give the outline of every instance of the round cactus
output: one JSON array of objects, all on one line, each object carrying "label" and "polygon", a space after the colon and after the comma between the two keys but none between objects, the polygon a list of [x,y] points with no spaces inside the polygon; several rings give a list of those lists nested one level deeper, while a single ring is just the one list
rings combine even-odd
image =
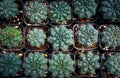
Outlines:
[{"label": "round cactus", "polygon": [[118,21],[120,21],[120,0],[104,0],[103,2],[102,0],[101,6],[99,11],[101,12],[103,19],[106,19],[113,22]]},{"label": "round cactus", "polygon": [[107,69],[107,73],[110,74],[118,76],[120,76],[120,55],[119,54],[115,54],[110,56],[106,59],[104,66],[105,65]]},{"label": "round cactus", "polygon": [[49,71],[52,72],[53,76],[60,78],[63,78],[67,77],[68,78],[70,76],[70,72],[71,74],[74,70],[74,62],[71,58],[69,54],[64,54],[60,52],[61,53],[55,54],[53,54],[51,59],[49,61]]},{"label": "round cactus", "polygon": [[47,58],[45,58],[44,54],[42,54],[38,52],[32,53],[30,52],[28,56],[24,58],[23,66],[22,66],[24,69],[25,70],[24,73],[26,76],[30,76],[32,78],[36,78],[44,76],[45,73],[47,69],[47,61],[48,63]]},{"label": "round cactus", "polygon": [[95,0],[75,0],[73,4],[74,8],[74,12],[78,15],[80,19],[86,18],[90,18],[92,16],[96,14],[97,3],[96,5]]},{"label": "round cactus", "polygon": [[91,46],[97,42],[98,38],[98,30],[95,29],[93,25],[88,23],[89,24],[81,24],[79,29],[75,32],[75,35],[79,44],[83,46]]},{"label": "round cactus", "polygon": [[33,28],[35,29],[30,30],[27,35],[27,40],[30,44],[30,45],[34,47],[38,47],[38,48],[42,45],[44,45],[46,37],[46,36],[43,30],[41,29]]},{"label": "round cactus", "polygon": [[2,76],[7,77],[15,76],[16,75],[19,70],[20,72],[20,66],[21,62],[20,58],[14,53],[13,52],[9,53],[3,54],[4,55],[0,57],[0,73],[2,73]]},{"label": "round cactus", "polygon": [[51,3],[50,6],[50,18],[51,20],[56,22],[57,23],[62,24],[66,24],[69,19],[70,21],[71,17],[71,8],[67,2],[63,1],[55,1]]},{"label": "round cactus", "polygon": [[68,50],[68,47],[74,43],[73,35],[73,31],[71,29],[67,29],[64,25],[59,25],[55,27],[50,29],[50,36],[48,38],[48,43],[49,41],[52,45],[54,50],[65,50],[63,51]]},{"label": "round cactus", "polygon": [[104,28],[102,34],[101,32],[101,36],[102,40],[101,38],[102,43],[104,43],[106,47],[113,48],[118,47],[116,46],[120,46],[120,28],[118,26],[114,25],[109,25],[109,27],[107,26]]},{"label": "round cactus", "polygon": [[16,28],[11,26],[7,26],[6,28],[0,30],[0,40],[3,45],[8,47],[9,48],[18,47],[20,42],[20,41],[24,40],[22,38],[22,32],[17,29]]},{"label": "round cactus", "polygon": [[9,20],[16,16],[19,12],[18,9],[18,5],[13,1],[15,0],[2,0],[0,3],[0,18],[6,18],[4,19]]},{"label": "round cactus", "polygon": [[77,68],[79,73],[82,74],[95,74],[95,70],[100,68],[100,65],[98,61],[99,60],[99,56],[97,55],[95,55],[91,52],[93,51],[88,51],[84,52],[84,53],[79,55],[77,58]]},{"label": "round cactus", "polygon": [[40,23],[47,19],[47,9],[48,11],[47,6],[45,2],[34,0],[36,1],[31,1],[28,3],[26,3],[25,10],[25,15],[28,19],[30,22],[35,23]]}]

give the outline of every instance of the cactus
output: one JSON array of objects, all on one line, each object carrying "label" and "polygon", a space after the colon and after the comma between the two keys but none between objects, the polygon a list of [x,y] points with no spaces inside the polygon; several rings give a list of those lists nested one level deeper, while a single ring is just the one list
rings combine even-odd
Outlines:
[{"label": "cactus", "polygon": [[28,19],[30,22],[35,23],[40,23],[47,19],[47,9],[48,11],[47,6],[44,2],[35,0],[36,1],[30,1],[25,7],[25,15]]},{"label": "cactus", "polygon": [[2,75],[2,76],[6,77],[15,76],[16,75],[19,70],[20,72],[20,68],[21,60],[20,59],[15,53],[11,52],[12,53],[7,53],[2,55],[0,58],[0,72]]},{"label": "cactus", "polygon": [[73,35],[73,31],[71,29],[67,29],[64,25],[59,25],[55,27],[50,29],[50,36],[48,38],[48,43],[49,41],[52,45],[54,50],[65,50],[63,51],[68,50],[68,47],[74,43]]},{"label": "cactus", "polygon": [[105,65],[107,69],[107,73],[110,74],[118,76],[120,76],[120,55],[119,54],[116,54],[109,56],[106,60],[104,64]]},{"label": "cactus", "polygon": [[100,10],[99,10],[102,15],[102,18],[113,22],[120,21],[120,0],[106,0],[102,1],[101,5]]},{"label": "cactus", "polygon": [[95,70],[101,67],[100,66],[100,65],[98,61],[99,60],[99,56],[92,53],[92,51],[88,51],[84,52],[84,53],[79,55],[77,58],[77,64],[78,72],[82,74],[95,74]]},{"label": "cactus", "polygon": [[32,53],[30,52],[28,56],[24,58],[23,66],[22,66],[24,69],[25,70],[24,73],[26,76],[30,76],[32,78],[37,78],[41,76],[41,77],[44,76],[45,73],[47,69],[47,61],[48,63],[47,58],[45,58],[44,54],[42,54],[38,52]]},{"label": "cactus", "polygon": [[41,29],[33,28],[35,29],[30,30],[27,35],[27,39],[31,46],[35,47],[39,47],[38,48],[42,45],[44,45],[46,37],[46,36],[43,30]]},{"label": "cactus", "polygon": [[1,43],[5,46],[7,46],[7,48],[13,48],[14,46],[14,48],[19,46],[20,41],[24,40],[22,38],[22,32],[17,29],[16,28],[11,26],[7,26],[6,28],[0,30],[0,39]]},{"label": "cactus", "polygon": [[75,32],[75,35],[77,39],[79,44],[86,47],[87,46],[91,46],[95,43],[97,42],[98,38],[98,30],[97,30],[92,26],[94,25],[87,23],[89,24],[81,24],[79,29]]},{"label": "cactus", "polygon": [[74,65],[73,67],[74,63],[74,62],[71,58],[69,54],[64,54],[60,52],[57,54],[53,54],[50,60],[49,61],[49,71],[52,72],[53,76],[60,78],[66,78],[67,77],[68,78],[70,76],[70,72],[71,74],[74,70]]},{"label": "cactus", "polygon": [[51,3],[50,6],[50,18],[53,22],[54,21],[59,24],[66,24],[69,19],[70,21],[71,17],[71,8],[67,2],[63,1],[55,1]]},{"label": "cactus", "polygon": [[13,18],[19,13],[18,9],[18,5],[13,1],[15,0],[2,0],[0,3],[0,18],[6,18],[4,19],[9,20]]},{"label": "cactus", "polygon": [[96,5],[95,0],[75,0],[73,4],[74,8],[74,12],[78,15],[80,19],[87,18],[92,18],[90,17],[96,14],[97,3]]},{"label": "cactus", "polygon": [[102,40],[101,38],[102,43],[104,43],[106,47],[113,48],[118,47],[116,46],[120,46],[120,28],[118,26],[114,25],[109,25],[109,27],[106,26],[103,30],[102,34],[101,32],[101,36]]}]

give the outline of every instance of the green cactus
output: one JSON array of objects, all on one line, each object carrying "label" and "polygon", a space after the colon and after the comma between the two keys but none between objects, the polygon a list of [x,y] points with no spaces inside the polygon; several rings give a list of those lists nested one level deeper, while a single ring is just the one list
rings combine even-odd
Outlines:
[{"label": "green cactus", "polygon": [[74,70],[74,62],[71,58],[69,54],[64,54],[60,52],[57,54],[53,54],[50,60],[49,61],[49,71],[52,72],[53,76],[60,78],[66,78],[67,77],[68,78],[70,76],[70,72],[71,74]]},{"label": "green cactus", "polygon": [[15,53],[11,52],[12,53],[7,53],[2,55],[0,58],[0,73],[2,73],[2,76],[6,77],[15,76],[16,75],[19,70],[20,72],[20,68],[21,60],[20,59]]},{"label": "green cactus", "polygon": [[44,76],[45,73],[47,69],[47,61],[48,63],[47,58],[45,58],[44,54],[38,52],[32,53],[30,52],[28,56],[24,58],[23,66],[22,67],[24,68],[24,72],[25,76],[30,76],[32,78],[37,78],[41,76],[41,77]]},{"label": "green cactus", "polygon": [[35,23],[40,23],[47,19],[47,9],[48,11],[47,7],[46,3],[45,3],[41,1],[36,0],[34,1],[30,1],[25,7],[25,16],[27,17],[30,22]]},{"label": "green cactus", "polygon": [[101,32],[101,36],[102,40],[101,38],[102,43],[104,43],[106,47],[113,48],[118,47],[116,46],[120,46],[120,28],[118,26],[114,25],[109,25],[109,27],[107,26],[104,28],[102,34]]},{"label": "green cactus", "polygon": [[79,29],[75,32],[75,35],[77,39],[79,44],[86,47],[87,46],[91,46],[95,43],[97,42],[98,38],[98,30],[95,29],[93,25],[94,24],[90,24],[89,23],[85,24],[81,24]]},{"label": "green cactus", "polygon": [[16,28],[11,26],[7,26],[6,28],[0,30],[0,39],[1,43],[5,46],[7,46],[7,48],[13,48],[14,46],[14,48],[19,46],[20,41],[24,40],[22,38],[22,32],[17,29]]},{"label": "green cactus", "polygon": [[99,56],[92,53],[92,51],[88,51],[84,52],[84,53],[79,55],[77,58],[77,68],[79,73],[84,74],[95,74],[95,70],[100,68],[100,65],[98,61],[99,60]]},{"label": "green cactus", "polygon": [[18,5],[13,1],[15,0],[2,0],[0,3],[0,18],[6,18],[4,19],[9,20],[13,18],[19,13],[18,9]]},{"label": "green cactus", "polygon": [[59,24],[66,24],[69,19],[70,21],[71,17],[71,8],[67,2],[63,1],[55,1],[51,3],[50,6],[50,18],[53,22],[54,21]]},{"label": "green cactus", "polygon": [[68,47],[74,43],[73,35],[73,31],[71,29],[67,29],[66,26],[62,25],[59,25],[55,27],[50,29],[50,36],[48,38],[48,42],[50,42],[51,43],[54,50],[65,50],[63,51],[68,50]]},{"label": "green cactus", "polygon": [[27,35],[27,40],[30,44],[30,45],[34,47],[38,47],[38,48],[42,45],[44,45],[46,37],[46,36],[43,30],[41,29],[33,28],[35,29],[30,30]]},{"label": "green cactus", "polygon": [[104,64],[105,65],[107,69],[107,73],[110,74],[118,76],[120,76],[120,55],[119,54],[116,54],[109,56],[106,60]]},{"label": "green cactus", "polygon": [[80,19],[87,18],[92,18],[90,17],[96,14],[97,3],[96,5],[95,0],[75,0],[73,4],[74,8],[74,12],[78,15]]},{"label": "green cactus", "polygon": [[120,0],[103,0],[101,4],[100,10],[99,10],[102,15],[102,18],[105,19],[106,19],[113,22],[120,21]]}]

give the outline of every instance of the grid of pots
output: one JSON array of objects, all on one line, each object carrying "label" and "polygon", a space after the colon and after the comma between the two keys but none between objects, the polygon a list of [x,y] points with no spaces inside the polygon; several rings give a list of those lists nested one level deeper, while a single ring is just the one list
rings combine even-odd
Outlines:
[{"label": "grid of pots", "polygon": [[[76,12],[75,11],[75,5],[78,7],[78,1],[80,0],[62,0],[56,1],[57,6],[56,4],[55,6],[55,1],[35,0],[45,5],[42,5],[46,7],[47,15],[46,19],[45,19],[39,23],[34,23],[30,21],[38,22],[37,18],[37,16],[35,20],[28,20],[31,15],[26,16],[26,9],[29,4],[30,7],[30,4],[31,0],[16,0],[14,1],[18,6],[18,11],[19,9],[18,15],[9,20],[5,18],[0,18],[0,36],[0,68],[0,77],[9,77],[7,78],[14,77],[34,77],[32,78],[43,77],[48,78],[60,77],[64,78],[65,77],[77,78],[84,77],[90,77],[101,78],[99,77],[108,78],[116,78],[120,77],[120,66],[119,62],[120,54],[119,55],[120,50],[119,31],[120,33],[119,23],[120,25],[119,19],[120,17],[116,18],[111,21],[110,22],[111,18],[109,18],[110,20],[103,19],[102,17],[102,13],[99,12],[100,6],[105,4],[103,4],[103,0],[94,0],[97,5],[96,13],[89,18],[84,19],[80,19]],[[51,20],[52,16],[50,14],[51,8],[57,7],[58,3],[63,5],[63,3],[68,3],[70,7],[71,18],[67,19],[69,21],[65,21],[61,22],[61,20]],[[31,3],[32,7],[35,4],[32,4],[33,2]],[[60,21],[59,24],[55,21]],[[37,35],[40,36],[36,39]],[[34,41],[35,39],[39,42]],[[55,39],[59,42],[54,41]],[[91,0],[88,2],[92,2]],[[28,11],[30,11],[29,9],[28,7]],[[66,8],[67,10],[70,8]],[[75,1],[76,3],[74,6]],[[55,16],[57,15],[52,14]],[[63,67],[66,66],[67,64],[67,67]],[[51,6],[54,5],[54,7]],[[4,0],[7,1],[9,0]],[[113,1],[115,0],[110,0]],[[45,14],[44,12],[43,15]],[[41,36],[38,35],[43,35]],[[61,62],[58,61],[63,61]],[[36,71],[33,70],[35,69]]]}]

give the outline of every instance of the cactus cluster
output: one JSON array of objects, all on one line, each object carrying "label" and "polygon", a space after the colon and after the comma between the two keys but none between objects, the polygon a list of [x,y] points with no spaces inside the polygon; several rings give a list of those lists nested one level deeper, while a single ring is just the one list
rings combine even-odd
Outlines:
[{"label": "cactus cluster", "polygon": [[11,52],[12,53],[7,53],[2,55],[0,58],[0,73],[3,74],[1,75],[5,77],[14,76],[16,75],[19,70],[20,72],[20,68],[21,60],[20,59],[15,53]]},{"label": "cactus cluster", "polygon": [[99,60],[99,56],[92,53],[92,51],[86,51],[82,54],[80,54],[77,58],[77,62],[76,60],[77,64],[77,69],[80,74],[95,74],[95,70],[100,68],[100,65],[98,61]]},{"label": "cactus cluster", "polygon": [[4,19],[9,20],[16,16],[19,12],[18,9],[18,5],[13,1],[15,0],[4,0],[0,1],[0,18],[6,18]]},{"label": "cactus cluster", "polygon": [[46,3],[41,1],[35,0],[36,1],[32,1],[28,2],[30,3],[26,2],[25,11],[25,15],[28,19],[30,22],[35,23],[40,23],[47,19],[47,7]]},{"label": "cactus cluster", "polygon": [[7,46],[7,48],[13,48],[18,47],[20,43],[23,39],[22,38],[22,32],[14,27],[10,26],[8,26],[5,28],[0,30],[0,39],[1,43],[5,46]]},{"label": "cactus cluster", "polygon": [[119,54],[115,54],[113,55],[112,55],[108,57],[107,58],[104,65],[105,65],[107,69],[107,73],[110,74],[118,76],[120,76],[120,55]]},{"label": "cactus cluster", "polygon": [[79,29],[75,32],[75,35],[79,44],[86,47],[89,46],[91,46],[97,42],[98,38],[98,30],[95,29],[93,25],[94,24],[90,24],[89,23],[85,24],[81,24]]},{"label": "cactus cluster", "polygon": [[41,76],[42,77],[43,77],[47,69],[47,61],[48,63],[47,59],[44,55],[44,54],[37,52],[34,53],[30,52],[29,55],[24,58],[24,61],[22,66],[24,69],[24,73],[26,76],[30,76],[32,78],[37,78]]},{"label": "cactus cluster", "polygon": [[68,78],[70,75],[74,70],[74,62],[71,58],[69,54],[64,54],[61,52],[57,53],[59,54],[53,54],[50,60],[49,61],[49,71],[52,72],[52,75],[58,78],[66,78],[67,77]]},{"label": "cactus cluster", "polygon": [[92,18],[90,17],[96,14],[97,3],[96,5],[95,0],[75,0],[73,4],[74,8],[74,12],[78,15],[80,19],[87,18]]},{"label": "cactus cluster", "polygon": [[63,51],[68,50],[68,47],[74,43],[73,35],[73,31],[71,29],[67,29],[66,26],[62,25],[57,25],[59,26],[56,26],[50,29],[50,36],[48,38],[48,42],[50,42],[51,43],[54,50],[65,50]]},{"label": "cactus cluster", "polygon": [[101,32],[101,36],[102,40],[101,38],[102,44],[103,42],[105,46],[109,48],[117,48],[115,47],[120,46],[120,27],[119,27],[115,25],[114,25],[110,24],[112,25],[106,26],[105,27],[103,30],[103,32]]},{"label": "cactus cluster", "polygon": [[102,15],[102,18],[105,19],[106,19],[113,22],[120,21],[120,0],[103,0],[101,4],[100,10],[99,10]]},{"label": "cactus cluster", "polygon": [[33,28],[35,29],[30,30],[27,35],[27,40],[30,44],[30,45],[34,47],[38,47],[38,48],[42,45],[44,45],[46,37],[46,36],[43,30],[41,29]]},{"label": "cactus cluster", "polygon": [[71,17],[71,8],[67,2],[63,1],[55,1],[51,3],[50,6],[50,18],[53,22],[54,21],[59,24],[66,24],[69,19],[70,21]]}]

